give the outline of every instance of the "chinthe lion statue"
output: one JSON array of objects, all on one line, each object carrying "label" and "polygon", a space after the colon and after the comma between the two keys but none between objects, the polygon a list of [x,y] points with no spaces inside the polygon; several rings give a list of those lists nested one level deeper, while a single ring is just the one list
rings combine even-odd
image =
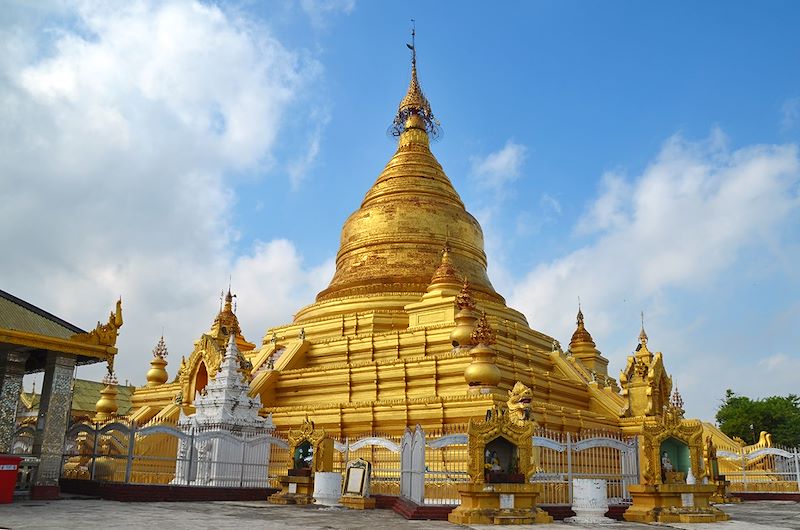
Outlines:
[{"label": "chinthe lion statue", "polygon": [[515,424],[522,425],[533,419],[530,408],[533,395],[532,390],[518,381],[509,392],[509,397],[507,403],[510,418]]}]

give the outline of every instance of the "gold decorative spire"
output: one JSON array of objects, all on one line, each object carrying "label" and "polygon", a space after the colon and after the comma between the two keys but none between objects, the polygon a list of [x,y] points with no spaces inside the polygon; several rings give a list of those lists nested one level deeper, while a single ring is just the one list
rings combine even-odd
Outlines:
[{"label": "gold decorative spire", "polygon": [[648,339],[648,337],[645,331],[644,326],[644,314],[642,310],[641,315],[641,330],[639,336],[639,341],[641,346],[646,346]]},{"label": "gold decorative spire", "polygon": [[232,304],[233,296],[231,292],[230,285],[227,292],[227,293],[225,297],[225,303],[223,311],[227,311],[232,312]]},{"label": "gold decorative spire", "polygon": [[468,350],[473,361],[465,368],[464,376],[469,388],[469,392],[474,394],[483,393],[488,393],[500,383],[502,376],[499,369],[495,363],[496,353],[492,347],[496,340],[496,336],[489,323],[484,311],[471,336],[472,343],[477,345]]},{"label": "gold decorative spire", "polygon": [[487,346],[490,346],[496,342],[496,335],[488,321],[486,313],[484,311],[472,335],[473,342]]},{"label": "gold decorative spire", "polygon": [[470,290],[470,284],[465,276],[462,288],[456,298],[456,303],[457,307],[461,310],[466,309],[470,309],[470,310],[475,308],[475,303]]},{"label": "gold decorative spire", "polygon": [[153,358],[150,363],[151,367],[146,374],[147,386],[155,386],[166,383],[168,379],[168,374],[165,368],[167,364],[166,358],[168,354],[167,348],[164,339],[163,335],[162,335],[153,351]]},{"label": "gold decorative spire", "polygon": [[239,327],[238,319],[233,311],[232,301],[235,296],[231,293],[230,286],[224,298],[224,305],[216,317],[211,329],[211,334],[216,337],[225,339],[223,344],[227,343],[227,337],[232,334],[238,334],[240,330]]},{"label": "gold decorative spire", "polygon": [[473,339],[473,333],[475,330],[475,324],[478,319],[474,311],[475,303],[470,291],[470,284],[464,276],[463,286],[460,292],[457,294],[455,302],[458,310],[454,316],[456,325],[451,332],[450,336],[451,342],[454,348],[469,348],[476,344]]},{"label": "gold decorative spire", "polygon": [[579,305],[576,322],[577,326],[576,329],[571,338],[570,344],[570,348],[578,344],[589,344],[592,348],[596,346],[590,334],[586,329],[584,323],[584,317]]},{"label": "gold decorative spire", "polygon": [[237,344],[240,351],[249,351],[255,348],[255,345],[246,341],[243,336],[238,319],[234,311],[233,299],[238,295],[232,294],[230,285],[224,298],[224,305],[212,324],[209,334],[216,339],[219,346],[224,349],[230,335],[235,335]]},{"label": "gold decorative spire", "polygon": [[684,406],[684,402],[676,384],[676,387],[672,394],[670,398],[670,404],[673,408],[682,410]]},{"label": "gold decorative spire", "polygon": [[168,351],[164,339],[163,334],[162,334],[156,346],[153,350],[153,356],[158,358],[165,359],[168,355]]},{"label": "gold decorative spire", "polygon": [[116,414],[118,410],[117,396],[118,392],[116,388],[118,381],[113,371],[111,368],[103,380],[104,387],[100,393],[101,397],[96,403],[94,421],[107,421],[112,419]]},{"label": "gold decorative spire", "polygon": [[450,249],[449,241],[446,241],[442,252],[441,263],[434,273],[431,280],[431,285],[440,284],[453,284],[457,285],[460,283],[456,269],[454,267],[450,258]]},{"label": "gold decorative spire", "polygon": [[[416,64],[415,27],[412,27],[412,43],[406,45],[412,51],[412,68],[410,84],[406,94],[399,104],[398,110],[390,129],[395,136],[400,136],[407,128],[421,128],[435,138],[440,134],[440,124],[433,114],[428,100],[425,96],[418,82]],[[412,119],[413,115],[419,117],[421,121]]]}]

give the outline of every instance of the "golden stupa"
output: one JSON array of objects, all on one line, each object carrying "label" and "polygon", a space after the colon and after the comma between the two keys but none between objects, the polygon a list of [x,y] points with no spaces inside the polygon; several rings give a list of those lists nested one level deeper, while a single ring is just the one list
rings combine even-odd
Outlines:
[{"label": "golden stupa", "polygon": [[588,427],[618,430],[629,398],[622,396],[616,381],[608,376],[606,359],[598,352],[579,312],[578,327],[566,353],[553,338],[532,328],[523,314],[506,305],[489,280],[481,226],[468,211],[429,146],[439,124],[419,84],[414,55],[409,88],[398,109],[392,127],[398,138],[397,150],[365,196],[359,208],[344,222],[334,277],[312,304],[299,310],[291,323],[267,330],[258,348],[242,337],[229,293],[209,332],[202,334],[189,358],[184,358],[173,381],[164,383],[165,358],[157,355],[146,386],[136,390],[131,418],[140,423],[175,420],[181,409],[191,414],[193,398],[216,373],[229,333],[236,333],[242,369],[250,381],[251,395],[260,394],[264,415],[270,414],[279,431],[297,428],[307,416],[334,436],[353,436],[370,432],[401,434],[407,426],[419,424],[426,429],[441,429],[452,424],[463,424],[508,400],[508,392],[517,381],[533,389],[532,411],[537,424],[551,429],[577,431]]}]

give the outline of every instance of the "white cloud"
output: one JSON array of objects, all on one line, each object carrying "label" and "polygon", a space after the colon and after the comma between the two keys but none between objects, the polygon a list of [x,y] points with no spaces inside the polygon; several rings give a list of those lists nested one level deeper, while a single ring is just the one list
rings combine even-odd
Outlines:
[{"label": "white cloud", "polygon": [[[233,274],[234,282],[237,292],[249,294],[238,298],[240,322],[243,329],[249,329],[262,334],[270,326],[288,322],[293,312],[312,302],[316,294],[327,286],[335,271],[335,264],[332,258],[318,266],[310,268],[305,266],[293,243],[286,240],[275,240],[268,243],[258,242],[250,255],[240,257],[236,262]],[[248,340],[257,342],[261,340],[262,336],[249,336]]]},{"label": "white cloud", "polygon": [[[800,206],[797,191],[800,180],[800,162],[795,145],[755,145],[731,151],[723,134],[715,129],[707,140],[693,143],[678,136],[670,138],[642,174],[628,180],[616,172],[604,174],[599,194],[576,225],[577,234],[592,236],[589,242],[550,262],[537,266],[515,285],[508,304],[523,311],[533,326],[566,342],[573,331],[577,297],[581,298],[588,326],[600,350],[610,359],[609,373],[614,377],[635,344],[640,309],[645,309],[652,347],[665,352],[665,363],[686,400],[688,414],[711,420],[726,387],[754,397],[791,392],[796,386],[795,375],[798,359],[779,355],[755,360],[751,345],[730,337],[767,332],[763,327],[705,313],[715,307],[709,298],[731,298],[734,304],[769,303],[741,299],[736,293],[744,278],[747,260],[762,262],[783,261],[781,235],[794,230],[791,226]],[[768,373],[771,381],[769,391],[753,373]]]},{"label": "white cloud", "polygon": [[471,157],[472,173],[477,179],[481,186],[499,191],[519,177],[521,167],[527,155],[527,147],[508,140],[503,148],[484,157]]},{"label": "white cloud", "polygon": [[778,373],[785,370],[795,374],[800,370],[800,360],[792,358],[784,353],[777,353],[759,360],[758,363],[759,367],[769,372]]},{"label": "white cloud", "polygon": [[316,124],[309,135],[307,148],[304,154],[289,163],[287,169],[290,179],[292,190],[297,191],[300,187],[308,172],[314,165],[319,151],[323,131],[330,121],[330,113],[326,111],[316,111],[311,114]]},{"label": "white cloud", "polygon": [[579,221],[575,230],[580,234],[588,234],[621,226],[626,221],[625,210],[631,195],[631,187],[620,174],[608,172],[602,176],[600,197],[593,203],[590,209]]},{"label": "white cloud", "polygon": [[[0,244],[9,251],[0,262],[3,288],[88,329],[106,314],[121,293],[125,315],[117,365],[120,378],[142,382],[152,348],[163,326],[173,356],[191,351],[192,343],[210,324],[217,310],[217,294],[232,272],[249,290],[240,300],[242,311],[253,303],[247,297],[269,292],[272,281],[281,282],[283,293],[305,299],[319,280],[317,270],[306,270],[289,242],[259,243],[248,256],[237,259],[232,249],[239,235],[230,219],[238,203],[228,176],[242,170],[258,171],[273,164],[272,152],[286,112],[301,102],[300,95],[320,71],[317,64],[277,42],[265,25],[212,5],[186,0],[161,2],[81,3],[56,17],[17,17],[0,24],[0,189],[5,203],[0,215]],[[275,302],[271,307],[289,321],[292,306]],[[291,275],[276,265],[288,257],[297,271]],[[250,339],[264,329],[245,328]],[[260,284],[247,283],[258,276]]]},{"label": "white cloud", "polygon": [[693,143],[676,136],[667,141],[655,161],[637,178],[627,181],[615,174],[607,174],[602,182],[600,195],[577,226],[579,230],[596,232],[596,240],[549,263],[539,265],[517,284],[511,297],[511,304],[520,309],[541,329],[560,337],[568,337],[572,330],[576,299],[579,295],[592,308],[591,331],[599,336],[634,326],[630,319],[643,307],[658,307],[659,297],[665,288],[697,288],[731,266],[744,249],[758,244],[769,236],[799,203],[795,188],[800,179],[797,149],[792,145],[775,146],[761,145],[730,151],[720,132],[716,131],[705,142]]},{"label": "white cloud", "polygon": [[300,3],[302,9],[309,18],[313,26],[320,28],[324,28],[327,24],[331,16],[337,14],[350,14],[356,6],[356,0],[301,0]]},{"label": "white cloud", "polygon": [[540,201],[540,205],[543,210],[548,210],[555,214],[560,215],[562,211],[562,207],[560,203],[557,199],[546,193],[541,196]]}]

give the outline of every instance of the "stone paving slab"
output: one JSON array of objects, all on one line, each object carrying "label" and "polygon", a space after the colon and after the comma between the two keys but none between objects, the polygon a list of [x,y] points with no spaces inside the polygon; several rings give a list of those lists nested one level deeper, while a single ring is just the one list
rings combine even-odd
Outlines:
[{"label": "stone paving slab", "polygon": [[[175,530],[224,529],[305,529],[344,530],[368,528],[378,530],[454,529],[460,527],[443,521],[408,521],[389,510],[376,510],[362,511],[314,506],[282,506],[269,504],[265,501],[242,501],[130,503],[94,499],[86,500],[74,500],[53,501],[22,501],[0,506],[0,528],[18,530],[49,530],[53,529],[108,530],[139,528],[150,530],[163,529]],[[732,516],[732,521],[707,524],[682,524],[678,523],[651,525],[623,522],[601,527],[617,530],[641,530],[648,527],[703,530],[800,530],[800,503],[784,501],[758,501],[720,507]],[[517,525],[516,529],[561,530],[599,528],[557,522],[545,525]],[[479,530],[497,529],[497,526],[475,525],[468,528]]]}]

